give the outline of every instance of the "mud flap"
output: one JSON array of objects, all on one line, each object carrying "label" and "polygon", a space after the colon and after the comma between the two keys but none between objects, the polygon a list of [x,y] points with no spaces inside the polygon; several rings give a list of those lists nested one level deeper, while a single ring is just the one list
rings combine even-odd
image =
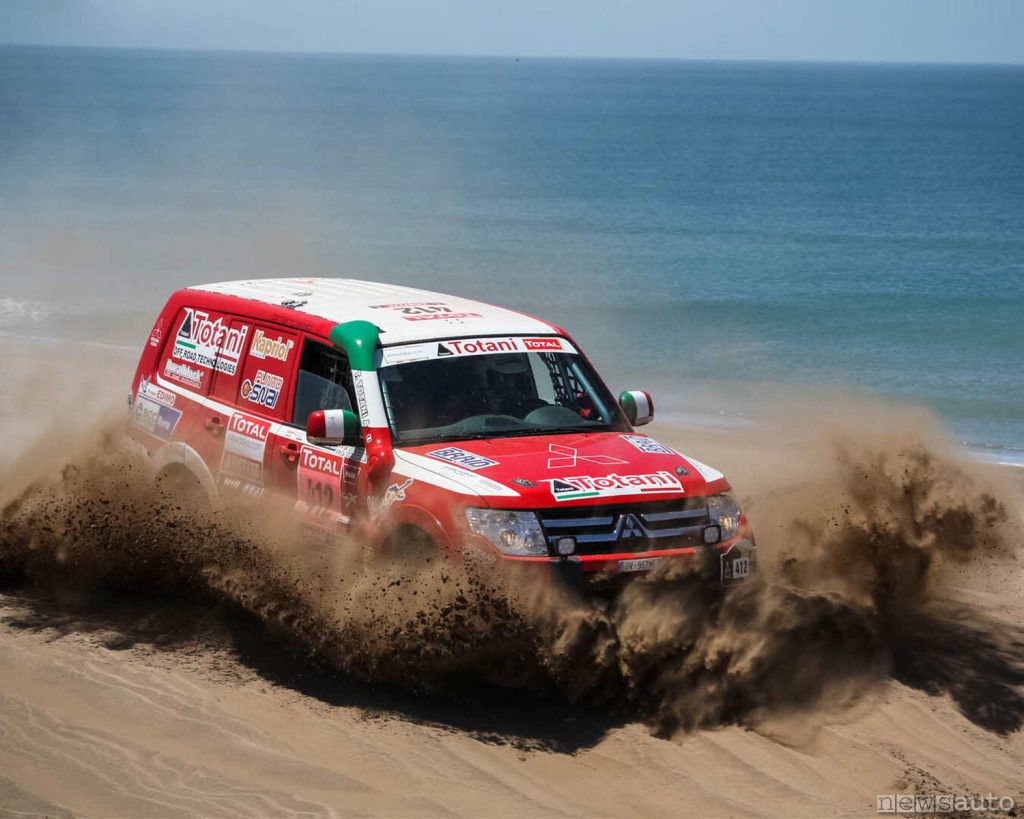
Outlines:
[{"label": "mud flap", "polygon": [[739,584],[753,578],[757,570],[757,549],[751,541],[743,539],[733,544],[725,553],[721,554],[719,560],[720,570],[719,574],[722,587]]}]

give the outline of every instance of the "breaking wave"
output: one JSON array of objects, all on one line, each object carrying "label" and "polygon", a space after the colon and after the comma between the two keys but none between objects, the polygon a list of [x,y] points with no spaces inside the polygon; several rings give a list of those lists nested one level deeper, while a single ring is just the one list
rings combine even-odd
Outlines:
[{"label": "breaking wave", "polygon": [[3,296],[0,300],[0,326],[17,322],[39,323],[51,315],[53,308],[49,305],[41,302],[15,299]]},{"label": "breaking wave", "polygon": [[990,559],[1013,560],[1018,534],[1000,494],[970,466],[938,450],[913,432],[833,431],[802,455],[817,468],[805,480],[749,499],[763,570],[759,581],[725,593],[669,561],[648,577],[638,578],[613,598],[581,599],[525,572],[503,570],[468,555],[464,563],[381,555],[368,563],[360,549],[318,549],[295,543],[285,522],[248,510],[211,517],[154,480],[146,458],[113,425],[94,432],[75,455],[58,461],[29,486],[17,486],[10,474],[3,479],[0,572],[33,585],[199,596],[230,601],[317,657],[355,678],[441,693],[483,682],[555,693],[583,705],[642,720],[661,736],[727,722],[752,725],[779,711],[855,702],[892,670],[894,642],[909,613],[921,610],[949,573],[983,553]]}]

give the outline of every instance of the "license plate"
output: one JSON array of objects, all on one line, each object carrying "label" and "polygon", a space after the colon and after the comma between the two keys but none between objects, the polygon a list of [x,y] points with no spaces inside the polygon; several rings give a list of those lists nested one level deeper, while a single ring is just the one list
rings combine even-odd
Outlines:
[{"label": "license plate", "polygon": [[756,549],[747,541],[740,541],[729,549],[720,559],[721,572],[720,581],[722,585],[729,585],[744,581],[756,571]]},{"label": "license plate", "polygon": [[623,560],[618,561],[619,573],[646,571],[653,569],[662,562],[662,558],[646,558]]}]

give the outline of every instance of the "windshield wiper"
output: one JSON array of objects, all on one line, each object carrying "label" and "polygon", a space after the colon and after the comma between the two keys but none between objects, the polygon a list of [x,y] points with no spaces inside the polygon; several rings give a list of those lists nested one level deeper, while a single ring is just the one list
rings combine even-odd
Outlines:
[{"label": "windshield wiper", "polygon": [[395,443],[400,446],[417,446],[427,444],[441,443],[470,440],[479,440],[499,437],[504,433],[487,432],[482,433],[471,433],[436,435],[416,438],[404,439],[400,439]]},{"label": "windshield wiper", "polygon": [[555,427],[537,428],[529,430],[516,431],[516,434],[529,434],[538,435],[579,433],[609,431],[611,428],[607,426],[602,426],[598,427]]},{"label": "windshield wiper", "polygon": [[453,433],[408,439],[400,439],[395,444],[399,446],[415,446],[459,441],[478,440],[507,437],[522,437],[555,434],[566,434],[596,432],[615,431],[609,426],[599,426],[597,427],[576,427],[520,428],[469,433]]}]

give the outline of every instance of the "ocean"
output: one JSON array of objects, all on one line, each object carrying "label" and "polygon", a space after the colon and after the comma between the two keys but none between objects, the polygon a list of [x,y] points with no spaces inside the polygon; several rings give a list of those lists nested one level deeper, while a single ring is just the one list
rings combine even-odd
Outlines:
[{"label": "ocean", "polygon": [[61,343],[85,342],[132,355],[170,290],[194,282],[266,275],[341,275],[422,286],[503,304],[551,319],[572,331],[614,388],[651,388],[661,415],[715,426],[756,422],[760,407],[779,401],[812,404],[823,389],[930,406],[966,446],[992,461],[1024,462],[1024,67],[437,58],[0,48],[0,334]]}]

